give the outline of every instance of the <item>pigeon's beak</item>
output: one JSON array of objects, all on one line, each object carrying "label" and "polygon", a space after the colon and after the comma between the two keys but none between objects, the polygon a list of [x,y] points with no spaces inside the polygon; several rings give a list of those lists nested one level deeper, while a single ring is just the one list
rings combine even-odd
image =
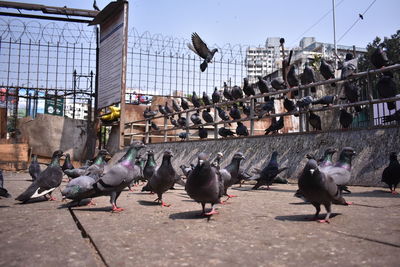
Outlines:
[{"label": "pigeon's beak", "polygon": [[242,156],[242,159],[245,160],[247,158],[244,156]]},{"label": "pigeon's beak", "polygon": [[312,174],[313,176],[313,174],[315,171],[315,169],[310,169],[311,176]]},{"label": "pigeon's beak", "polygon": [[204,161],[205,160],[199,160],[199,164],[202,165],[203,165]]}]

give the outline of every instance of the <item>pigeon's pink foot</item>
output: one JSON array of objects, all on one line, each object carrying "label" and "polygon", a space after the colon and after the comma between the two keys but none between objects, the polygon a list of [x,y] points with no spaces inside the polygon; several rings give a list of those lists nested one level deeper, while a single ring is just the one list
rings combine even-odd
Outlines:
[{"label": "pigeon's pink foot", "polygon": [[115,205],[112,206],[112,211],[115,212],[120,212],[124,210],[123,208],[120,208]]},{"label": "pigeon's pink foot", "polygon": [[206,213],[203,214],[206,216],[210,216],[215,214],[219,214],[219,212],[214,209],[213,208],[210,212]]},{"label": "pigeon's pink foot", "polygon": [[90,202],[85,205],[89,206],[96,206],[97,204],[91,200],[90,201]]},{"label": "pigeon's pink foot", "polygon": [[346,204],[349,205],[353,205],[355,203],[353,202],[347,202],[346,200]]},{"label": "pigeon's pink foot", "polygon": [[393,190],[392,189],[391,194],[395,195],[399,194],[397,191]]},{"label": "pigeon's pink foot", "polygon": [[165,202],[161,201],[161,206],[164,207],[169,207],[172,205],[170,204],[166,204]]},{"label": "pigeon's pink foot", "polygon": [[329,220],[322,219],[324,220],[317,220],[317,222],[322,223],[330,223]]},{"label": "pigeon's pink foot", "polygon": [[130,192],[134,192],[135,190],[132,188],[129,189]]},{"label": "pigeon's pink foot", "polygon": [[48,201],[56,201],[57,199],[55,197],[51,196],[49,196]]},{"label": "pigeon's pink foot", "polygon": [[229,198],[237,197],[237,195],[231,195],[227,194],[229,200]]}]

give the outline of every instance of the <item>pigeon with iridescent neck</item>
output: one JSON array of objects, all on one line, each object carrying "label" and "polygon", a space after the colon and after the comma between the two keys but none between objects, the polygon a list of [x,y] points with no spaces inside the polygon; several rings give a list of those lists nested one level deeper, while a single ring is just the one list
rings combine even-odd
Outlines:
[{"label": "pigeon with iridescent neck", "polygon": [[258,177],[257,176],[250,180],[255,180],[257,181],[256,185],[252,188],[252,190],[256,190],[257,189],[263,185],[267,185],[267,189],[271,189],[269,187],[273,182],[276,176],[281,172],[286,169],[288,167],[280,168],[277,159],[278,155],[278,151],[274,151],[271,156],[271,158],[268,164],[263,168]]},{"label": "pigeon with iridescent neck", "polygon": [[319,167],[322,168],[334,165],[332,160],[333,154],[337,152],[337,150],[333,148],[327,148],[324,153],[324,155],[322,159],[321,159],[319,163]]},{"label": "pigeon with iridescent neck", "polygon": [[37,198],[42,196],[49,195],[49,200],[56,200],[51,195],[54,190],[59,187],[62,181],[63,173],[60,164],[60,159],[63,155],[63,151],[58,150],[53,153],[52,160],[48,167],[44,171],[40,173],[37,179],[21,194],[15,199],[24,203],[25,203],[31,199]]},{"label": "pigeon with iridescent neck", "polygon": [[70,155],[69,153],[66,153],[65,160],[64,159],[64,164],[62,166],[62,170],[64,171],[68,169],[74,169],[74,167],[71,162]]},{"label": "pigeon with iridescent neck", "polygon": [[228,197],[228,199],[233,197],[237,197],[235,195],[231,195],[227,193],[228,188],[235,184],[239,181],[238,176],[239,174],[240,164],[243,159],[245,159],[244,154],[240,152],[236,152],[238,153],[235,153],[229,165],[224,168],[219,170],[224,186],[224,195]]},{"label": "pigeon with iridescent neck", "polygon": [[41,171],[40,165],[39,164],[37,160],[37,155],[33,155],[32,158],[29,168],[29,173],[32,178],[32,181],[35,181],[39,175]]}]

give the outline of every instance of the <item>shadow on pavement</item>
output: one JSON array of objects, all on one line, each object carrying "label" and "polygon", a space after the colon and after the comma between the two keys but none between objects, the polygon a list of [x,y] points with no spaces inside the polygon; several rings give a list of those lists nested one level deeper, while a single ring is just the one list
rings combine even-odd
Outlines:
[{"label": "shadow on pavement", "polygon": [[[179,219],[210,219],[211,216],[205,216],[201,214],[201,210],[196,210],[192,211],[189,211],[174,213],[169,216],[169,218],[174,220]],[[207,213],[207,208],[206,211]]]},{"label": "shadow on pavement", "polygon": [[[285,221],[296,221],[309,222],[313,221],[313,219],[314,215],[306,215],[303,214],[299,215],[295,215],[277,216],[275,218],[276,220]],[[337,216],[337,215],[341,215],[341,213],[332,213],[330,217],[331,218],[333,218]],[[325,214],[324,213],[319,215],[318,219],[323,219],[325,218]]]},{"label": "shadow on pavement", "polygon": [[137,200],[139,201],[137,202],[141,205],[146,206],[160,206],[160,203],[159,203],[155,201]]}]

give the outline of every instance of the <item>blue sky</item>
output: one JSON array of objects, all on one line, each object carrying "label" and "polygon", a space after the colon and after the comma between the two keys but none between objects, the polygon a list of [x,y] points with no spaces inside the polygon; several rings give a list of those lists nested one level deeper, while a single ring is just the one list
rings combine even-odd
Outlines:
[{"label": "blue sky", "polygon": [[[284,37],[288,46],[296,46],[303,33],[318,21],[325,14],[332,9],[332,0],[277,1],[257,0],[200,0],[137,0],[130,2],[129,27],[135,27],[139,33],[148,31],[152,34],[159,34],[181,38],[189,39],[192,32],[197,32],[211,46],[215,43],[222,46],[227,43],[257,46],[265,43],[266,37]],[[400,27],[400,0],[336,0],[337,40],[357,19],[359,13],[363,13],[373,1],[374,3],[364,15],[364,20],[359,20],[354,27],[338,44],[359,46],[364,47],[377,36],[383,37],[393,35]],[[333,42],[332,14],[330,13],[303,36],[315,36],[318,41]],[[76,8],[92,9],[92,0],[78,1],[46,0],[25,2],[44,4],[55,6],[65,6]],[[105,0],[97,0],[98,5],[101,9],[111,1]]]}]

